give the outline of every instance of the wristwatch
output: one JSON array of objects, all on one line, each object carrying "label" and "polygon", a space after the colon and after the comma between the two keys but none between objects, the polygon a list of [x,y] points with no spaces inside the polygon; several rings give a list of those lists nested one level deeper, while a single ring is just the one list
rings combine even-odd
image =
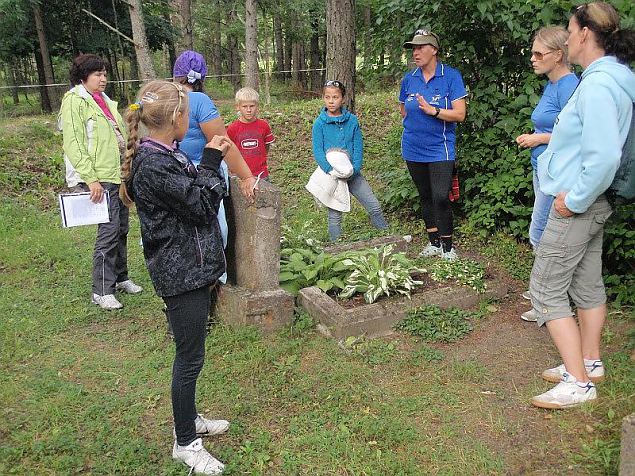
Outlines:
[{"label": "wristwatch", "polygon": [[435,117],[439,116],[440,112],[441,109],[437,106],[435,106],[435,111],[436,111],[434,115],[431,117]]}]

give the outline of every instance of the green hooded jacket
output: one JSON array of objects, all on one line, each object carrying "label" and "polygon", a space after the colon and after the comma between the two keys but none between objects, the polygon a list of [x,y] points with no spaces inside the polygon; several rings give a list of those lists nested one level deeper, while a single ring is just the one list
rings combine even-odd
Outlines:
[{"label": "green hooded jacket", "polygon": [[[77,85],[64,95],[58,117],[58,127],[63,133],[63,149],[65,154],[66,174],[66,180],[69,187],[73,187],[82,182],[88,184],[97,181],[119,184],[121,180],[120,172],[121,162],[119,147],[116,135],[110,122],[101,109],[83,85]],[[121,133],[126,139],[126,131],[123,120],[117,109],[117,102],[113,101],[102,92],[103,97],[118,125]]]}]

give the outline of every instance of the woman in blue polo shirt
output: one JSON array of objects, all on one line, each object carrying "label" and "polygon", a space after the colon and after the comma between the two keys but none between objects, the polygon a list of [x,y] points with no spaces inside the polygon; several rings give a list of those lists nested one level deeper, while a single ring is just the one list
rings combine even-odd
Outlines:
[{"label": "woman in blue polo shirt", "polygon": [[423,217],[430,242],[421,252],[421,256],[440,256],[445,259],[454,260],[457,256],[452,244],[453,216],[448,195],[451,187],[455,158],[455,135],[456,123],[464,121],[466,114],[466,91],[460,71],[440,62],[437,56],[440,48],[438,35],[430,31],[418,30],[411,41],[404,43],[404,48],[411,49],[416,68],[408,72],[402,80],[399,98],[404,130],[402,138],[402,154],[420,197]]}]

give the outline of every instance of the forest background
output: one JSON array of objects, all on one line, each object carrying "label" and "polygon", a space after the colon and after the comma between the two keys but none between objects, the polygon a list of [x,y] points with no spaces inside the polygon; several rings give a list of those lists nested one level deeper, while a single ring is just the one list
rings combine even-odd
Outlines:
[{"label": "forest background", "polygon": [[[429,28],[441,35],[441,60],[461,70],[469,92],[468,118],[459,128],[458,153],[461,175],[462,212],[471,231],[484,236],[499,230],[526,241],[533,199],[529,153],[518,149],[513,139],[520,133],[531,131],[530,114],[539,98],[545,78],[535,77],[529,63],[531,39],[536,30],[551,23],[565,25],[573,3],[568,1],[510,0],[448,0],[440,3],[409,0],[243,0],[0,0],[0,116],[57,112],[62,94],[68,87],[68,68],[73,57],[82,52],[97,53],[108,60],[110,84],[107,93],[124,105],[132,101],[140,80],[169,76],[175,57],[186,48],[203,52],[210,68],[206,89],[214,100],[230,99],[241,84],[259,88],[265,104],[316,98],[325,79],[342,79],[353,93],[349,99],[353,108],[355,94],[394,91],[396,97],[400,78],[409,66],[402,44],[419,28]],[[635,206],[619,207],[605,231],[605,278],[613,298],[624,304],[635,304]],[[388,209],[417,212],[416,192],[404,168],[383,171],[379,178],[383,186],[382,201]],[[398,123],[385,138],[385,155],[398,158],[401,128]],[[635,26],[635,4],[628,0],[613,0],[626,26]]]}]

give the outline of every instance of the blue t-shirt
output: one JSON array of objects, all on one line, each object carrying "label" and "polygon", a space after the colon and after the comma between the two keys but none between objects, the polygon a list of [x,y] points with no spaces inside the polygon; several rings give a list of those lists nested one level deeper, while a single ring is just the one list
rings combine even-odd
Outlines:
[{"label": "blue t-shirt", "polygon": [[206,94],[199,92],[188,92],[189,106],[189,127],[184,139],[180,142],[179,147],[190,159],[197,167],[201,160],[204,146],[208,142],[200,126],[201,123],[204,123],[220,117],[220,115],[214,103]]},{"label": "blue t-shirt", "polygon": [[[557,117],[568,101],[579,82],[578,78],[575,74],[571,73],[564,76],[554,83],[547,81],[541,98],[531,116],[531,120],[533,124],[535,133],[551,133]],[[539,155],[547,149],[547,144],[542,144],[531,149],[531,163],[534,170],[537,170],[537,160]]]},{"label": "blue t-shirt", "polygon": [[416,97],[417,92],[431,105],[444,109],[452,109],[452,101],[466,97],[467,93],[462,77],[459,71],[438,61],[434,76],[426,83],[420,68],[409,71],[402,79],[399,100],[405,107],[406,115],[403,121],[404,131],[402,137],[402,155],[405,160],[416,162],[430,162],[454,160],[456,136],[455,135],[456,123],[444,121],[426,114],[420,109]]}]

